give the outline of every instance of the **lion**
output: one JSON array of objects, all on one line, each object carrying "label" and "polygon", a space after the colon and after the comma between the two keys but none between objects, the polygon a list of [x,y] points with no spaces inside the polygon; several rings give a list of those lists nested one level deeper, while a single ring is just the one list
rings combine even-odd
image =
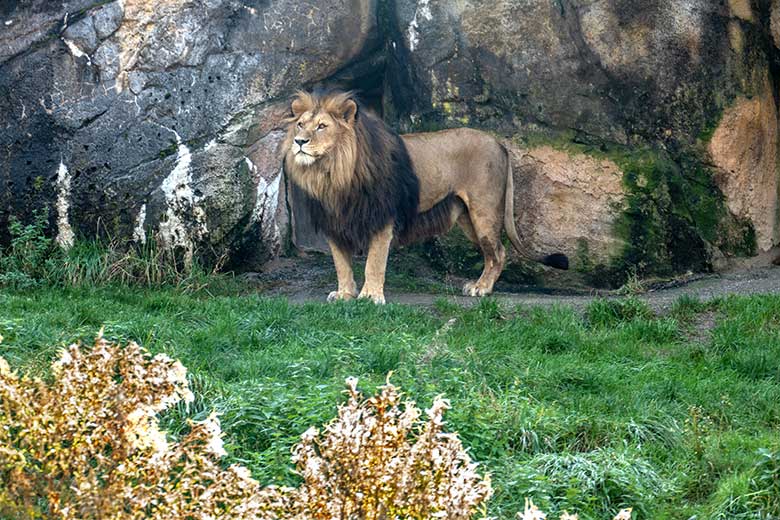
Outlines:
[{"label": "lion", "polygon": [[[298,92],[292,100],[287,135],[283,144],[284,168],[289,178],[302,193],[315,229],[323,232],[332,251],[339,287],[328,295],[328,301],[367,298],[378,304],[385,304],[384,287],[387,260],[391,244],[403,245],[447,232],[457,223],[467,237],[478,246],[484,257],[484,269],[478,280],[465,283],[463,293],[468,296],[489,296],[503,270],[507,255],[500,237],[504,229],[514,249],[527,258],[515,228],[513,212],[513,175],[508,151],[494,137],[482,131],[466,128],[401,135],[395,133],[378,117],[363,107],[352,91],[327,91],[319,93]],[[352,268],[352,255],[367,252],[364,286],[358,294]],[[568,269],[568,257],[557,254],[532,259],[557,268]]]}]

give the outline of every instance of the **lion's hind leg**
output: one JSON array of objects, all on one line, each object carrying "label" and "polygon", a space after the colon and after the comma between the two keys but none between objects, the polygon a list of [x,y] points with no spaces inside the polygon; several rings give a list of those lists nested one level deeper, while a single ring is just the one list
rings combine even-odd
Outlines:
[{"label": "lion's hind leg", "polygon": [[501,240],[501,220],[497,220],[488,214],[475,213],[470,210],[458,219],[458,223],[466,236],[479,247],[483,254],[484,260],[483,272],[478,280],[466,283],[463,288],[463,294],[467,296],[485,296],[491,294],[495,283],[502,272],[506,261],[506,252]]}]

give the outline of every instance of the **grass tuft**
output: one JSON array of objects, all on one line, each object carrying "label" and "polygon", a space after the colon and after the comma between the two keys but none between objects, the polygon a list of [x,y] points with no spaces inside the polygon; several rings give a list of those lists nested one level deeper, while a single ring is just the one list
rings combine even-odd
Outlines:
[{"label": "grass tuft", "polygon": [[587,320],[593,328],[613,327],[641,319],[649,319],[653,317],[653,313],[649,306],[643,301],[634,297],[629,297],[618,299],[599,299],[594,301],[587,307],[586,312]]}]

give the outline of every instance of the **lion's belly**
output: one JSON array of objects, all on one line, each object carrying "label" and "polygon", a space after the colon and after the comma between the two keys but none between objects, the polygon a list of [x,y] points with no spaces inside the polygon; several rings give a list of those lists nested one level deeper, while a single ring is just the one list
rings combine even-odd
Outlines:
[{"label": "lion's belly", "polygon": [[422,213],[427,211],[453,193],[453,188],[440,172],[436,172],[436,176],[429,176],[426,178],[418,177],[420,185],[420,198],[418,208],[418,213]]}]

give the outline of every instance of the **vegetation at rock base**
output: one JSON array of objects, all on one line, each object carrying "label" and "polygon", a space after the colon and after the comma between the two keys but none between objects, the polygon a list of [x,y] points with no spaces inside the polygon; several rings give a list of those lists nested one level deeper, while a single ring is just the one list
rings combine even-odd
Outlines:
[{"label": "vegetation at rock base", "polygon": [[581,247],[578,255],[581,264],[587,266],[585,274],[588,281],[595,286],[620,287],[631,276],[667,276],[686,271],[707,271],[712,269],[711,247],[715,247],[727,254],[750,256],[756,253],[756,236],[752,224],[735,218],[727,209],[724,196],[716,186],[711,169],[701,155],[701,151],[693,148],[671,152],[655,145],[627,146],[603,141],[587,142],[572,132],[548,135],[534,134],[514,137],[518,143],[526,147],[549,146],[573,154],[583,154],[613,161],[623,172],[623,183],[627,194],[625,207],[620,209],[615,232],[624,239],[626,244],[622,253],[607,264],[591,265]]},{"label": "vegetation at rock base", "polygon": [[211,267],[207,268],[197,260],[190,265],[185,265],[181,258],[170,251],[154,236],[143,244],[131,244],[110,238],[85,241],[79,240],[66,252],[46,233],[50,221],[46,210],[37,210],[31,223],[23,223],[12,216],[8,229],[11,238],[9,246],[0,247],[0,286],[21,290],[40,286],[57,287],[87,287],[113,285],[147,287],[173,287],[186,291],[198,290],[224,281],[224,277],[217,276],[224,259],[218,258]]},{"label": "vegetation at rock base", "polygon": [[161,426],[174,436],[187,435],[189,419],[204,421],[216,410],[220,415],[228,461],[246,466],[262,485],[297,486],[301,483],[290,461],[290,450],[309,427],[324,424],[334,416],[346,376],[359,376],[367,393],[384,384],[386,374],[422,407],[429,408],[437,395],[445,394],[454,405],[447,415],[447,430],[457,431],[472,457],[490,471],[495,495],[490,501],[488,515],[512,519],[528,496],[553,519],[566,510],[584,519],[611,518],[621,507],[634,507],[634,518],[765,518],[776,513],[780,415],[780,296],[735,297],[706,303],[691,299],[680,300],[667,316],[657,317],[637,298],[594,302],[583,314],[571,308],[504,307],[488,298],[469,310],[442,301],[432,310],[396,305],[377,307],[363,303],[295,305],[281,299],[268,299],[228,280],[205,288],[82,285],[0,290],[0,354],[13,366],[45,378],[60,348],[75,341],[88,341],[102,325],[106,336],[121,342],[133,341],[178,360],[190,369],[189,382],[195,398],[188,411],[178,406],[162,417]]}]

